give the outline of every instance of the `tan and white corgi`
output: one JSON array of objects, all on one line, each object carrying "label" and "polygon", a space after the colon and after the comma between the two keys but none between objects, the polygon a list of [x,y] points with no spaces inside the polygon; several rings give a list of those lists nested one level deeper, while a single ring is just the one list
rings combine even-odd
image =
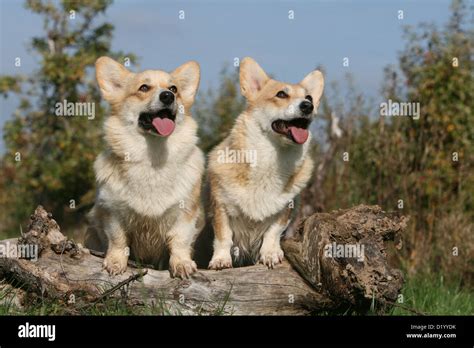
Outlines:
[{"label": "tan and white corgi", "polygon": [[291,84],[277,81],[268,77],[262,68],[252,59],[247,57],[242,60],[240,68],[240,81],[241,91],[248,103],[247,109],[238,117],[228,137],[209,154],[208,173],[210,189],[212,222],[215,236],[213,256],[209,264],[210,269],[220,269],[260,262],[271,268],[282,261],[284,255],[280,245],[280,237],[287,227],[291,218],[294,199],[306,185],[311,176],[314,164],[313,160],[309,155],[311,136],[308,128],[314,116],[323,91],[324,82],[322,74],[317,70],[310,73],[298,84]]},{"label": "tan and white corgi", "polygon": [[106,250],[104,268],[111,274],[120,274],[126,270],[129,255],[136,260],[162,268],[169,266],[172,276],[187,277],[197,269],[192,257],[192,246],[204,223],[204,215],[201,200],[201,182],[205,164],[204,154],[197,146],[197,125],[190,115],[190,109],[197,91],[200,77],[200,68],[196,62],[188,62],[170,73],[158,70],[149,70],[133,74],[122,65],[107,57],[100,57],[96,63],[96,76],[103,97],[111,105],[111,115],[106,119],[104,128],[106,148],[97,158],[94,165],[98,189],[96,202],[89,219],[96,224],[88,233],[85,244],[90,248]]}]

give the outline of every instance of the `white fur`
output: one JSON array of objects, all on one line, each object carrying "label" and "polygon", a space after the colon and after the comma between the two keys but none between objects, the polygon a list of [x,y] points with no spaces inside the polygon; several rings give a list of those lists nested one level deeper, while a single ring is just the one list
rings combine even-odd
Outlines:
[{"label": "white fur", "polygon": [[288,179],[294,172],[297,167],[301,165],[306,158],[310,144],[311,136],[306,143],[300,146],[285,146],[273,140],[277,135],[264,132],[255,124],[261,115],[256,114],[252,117],[243,114],[237,122],[244,122],[247,133],[247,148],[257,151],[257,158],[256,165],[250,168],[248,185],[244,186],[230,181],[223,188],[225,204],[231,216],[237,216],[243,213],[251,219],[257,221],[262,221],[283,210],[297,194],[301,191],[304,186],[294,186],[287,192],[283,192]]},{"label": "white fur", "polygon": [[[162,267],[168,263],[173,276],[186,277],[197,269],[192,257],[192,246],[203,225],[203,210],[199,194],[205,159],[202,152],[197,146],[196,123],[178,102],[191,106],[199,83],[199,65],[194,62],[188,62],[169,74],[162,71],[148,71],[138,74],[131,73],[118,63],[107,57],[102,57],[96,62],[97,78],[102,94],[112,105],[113,115],[106,119],[104,127],[106,150],[98,156],[94,165],[98,192],[95,206],[91,213],[96,235],[91,234],[90,241],[93,246],[108,250],[103,265],[110,274],[118,274],[125,271],[129,254],[140,261]],[[177,85],[182,94],[177,94],[171,108],[176,114],[174,131],[168,137],[162,137],[140,128],[138,121],[141,112],[164,108],[159,97],[161,92],[172,85]],[[151,86],[146,92],[138,88],[144,83]]]},{"label": "white fur", "polygon": [[196,183],[202,175],[204,164],[204,157],[201,151],[196,147],[195,122],[190,118],[186,118],[187,127],[177,127],[175,132],[166,139],[155,137],[139,135],[133,136],[122,134],[124,128],[114,127],[113,123],[122,122],[116,118],[109,118],[106,123],[106,127],[112,128],[118,137],[124,141],[121,147],[129,151],[124,151],[123,156],[129,159],[125,176],[114,170],[115,162],[109,158],[116,155],[109,152],[102,153],[97,159],[95,165],[96,176],[99,187],[98,199],[108,208],[118,210],[122,207],[129,209],[140,215],[151,217],[158,217],[171,207],[181,201],[186,201]]},{"label": "white fur", "polygon": [[[312,71],[299,85],[289,85],[271,80],[259,65],[252,59],[247,57],[242,60],[240,70],[241,91],[249,103],[249,108],[238,117],[230,135],[210,153],[208,166],[211,179],[211,192],[214,209],[215,228],[218,228],[214,242],[214,254],[209,265],[212,269],[230,268],[233,264],[254,263],[258,260],[271,268],[283,260],[283,253],[280,246],[280,236],[288,226],[294,199],[306,185],[311,176],[314,163],[309,154],[312,139],[310,132],[307,140],[302,144],[297,144],[272,129],[272,122],[280,119],[289,120],[298,117],[313,117],[320,100],[324,84],[322,74],[318,71]],[[218,162],[216,154],[237,143],[240,148],[231,150],[255,151],[258,160],[237,176],[228,179],[229,170],[241,170],[234,164],[230,167]],[[303,115],[299,105],[308,95],[312,96],[314,108],[311,115]],[[286,93],[287,104],[268,102],[273,98],[278,97],[277,93],[268,95],[268,91],[273,93],[273,86],[277,86]]]},{"label": "white fur", "polygon": [[[242,114],[237,121],[245,125],[247,148],[257,151],[257,164],[249,168],[249,175],[248,184],[243,186],[239,183],[228,181],[226,185],[222,187],[221,198],[228,214],[230,227],[233,234],[233,246],[239,247],[239,257],[234,257],[234,263],[240,264],[239,260],[256,262],[260,256],[262,263],[267,257],[275,261],[276,255],[280,255],[280,262],[283,255],[280,248],[280,237],[288,225],[288,220],[285,224],[278,223],[279,213],[291,205],[296,195],[300,193],[305,185],[293,185],[288,192],[284,190],[289,178],[307,157],[311,139],[301,146],[287,145],[280,142],[277,135],[263,130],[258,123],[262,118],[256,110],[254,115]],[[268,234],[268,241],[264,244],[264,234]]]}]

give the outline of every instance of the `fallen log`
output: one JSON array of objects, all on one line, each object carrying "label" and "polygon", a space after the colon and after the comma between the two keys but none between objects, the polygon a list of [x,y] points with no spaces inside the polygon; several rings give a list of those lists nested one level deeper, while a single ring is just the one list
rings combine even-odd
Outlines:
[{"label": "fallen log", "polygon": [[[397,239],[406,224],[406,218],[383,212],[379,207],[361,205],[350,209],[337,211],[327,214],[315,214],[303,221],[293,239],[283,240],[282,244],[287,260],[270,271],[261,265],[215,271],[201,269],[189,279],[172,279],[168,272],[142,268],[131,262],[127,270],[122,276],[110,277],[102,268],[102,259],[99,254],[84,248],[65,237],[54,219],[40,205],[34,212],[27,232],[17,239],[2,240],[0,244],[0,277],[16,287],[20,286],[30,295],[49,299],[65,305],[73,313],[79,309],[102,300],[107,297],[120,297],[129,304],[158,307],[161,313],[190,315],[205,314],[270,315],[306,315],[323,311],[332,313],[343,312],[365,313],[371,309],[377,312],[385,312],[396,299],[403,283],[401,272],[388,266],[384,242]],[[38,257],[33,256],[36,247]]]}]

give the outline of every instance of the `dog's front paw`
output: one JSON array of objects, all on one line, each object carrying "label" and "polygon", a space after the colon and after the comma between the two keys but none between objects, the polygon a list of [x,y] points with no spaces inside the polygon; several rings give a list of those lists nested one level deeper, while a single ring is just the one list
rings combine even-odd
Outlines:
[{"label": "dog's front paw", "polygon": [[227,268],[232,268],[232,259],[230,254],[226,255],[215,255],[211,260],[208,267],[209,269],[218,270],[224,269]]},{"label": "dog's front paw", "polygon": [[279,245],[277,246],[272,248],[268,248],[262,247],[260,251],[260,263],[264,264],[265,265],[269,268],[274,268],[274,266],[282,262],[283,260],[284,254],[280,246]]},{"label": "dog's front paw", "polygon": [[192,274],[197,271],[197,266],[195,262],[193,260],[189,259],[184,259],[177,257],[171,256],[170,261],[170,272],[172,277],[177,277],[182,279],[187,278]]},{"label": "dog's front paw", "polygon": [[117,275],[121,274],[125,272],[127,268],[128,257],[127,253],[123,250],[113,250],[109,252],[108,251],[103,263],[103,268],[111,275]]}]

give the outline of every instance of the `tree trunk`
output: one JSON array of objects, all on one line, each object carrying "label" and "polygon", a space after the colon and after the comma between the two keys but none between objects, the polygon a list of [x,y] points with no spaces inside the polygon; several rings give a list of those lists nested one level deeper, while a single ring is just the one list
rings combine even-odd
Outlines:
[{"label": "tree trunk", "polygon": [[[315,214],[303,221],[294,238],[281,241],[287,260],[271,270],[261,265],[229,269],[220,271],[200,270],[189,279],[182,280],[170,278],[169,272],[138,268],[131,262],[125,274],[111,278],[102,268],[102,259],[98,252],[91,252],[63,236],[55,220],[39,205],[32,217],[27,233],[17,239],[4,240],[0,242],[0,252],[9,257],[0,258],[0,277],[5,279],[15,287],[23,287],[29,296],[46,298],[66,304],[72,313],[84,307],[108,297],[121,297],[132,305],[152,305],[163,313],[178,314],[304,315],[322,311],[331,312],[351,312],[364,313],[371,309],[382,313],[395,301],[403,283],[401,272],[388,266],[383,242],[396,239],[406,224],[405,218],[383,212],[379,207],[362,205],[350,209],[333,212],[329,214]],[[26,246],[38,248],[39,259],[21,258],[14,255],[15,251],[23,250],[22,257],[26,257]],[[337,254],[338,246],[347,246],[345,255]],[[347,254],[348,250],[361,252],[353,255]]]}]

